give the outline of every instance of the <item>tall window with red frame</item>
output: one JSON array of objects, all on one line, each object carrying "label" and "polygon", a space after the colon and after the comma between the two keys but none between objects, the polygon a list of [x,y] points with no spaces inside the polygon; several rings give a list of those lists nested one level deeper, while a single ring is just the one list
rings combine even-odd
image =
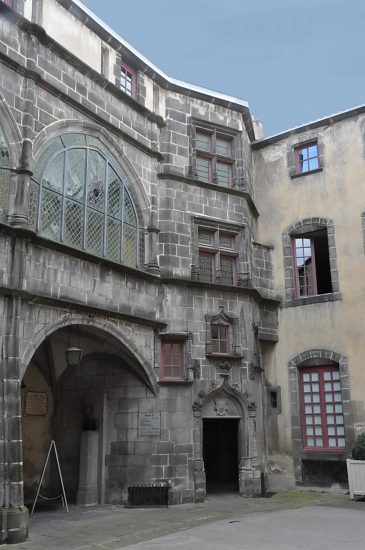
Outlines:
[{"label": "tall window with red frame", "polygon": [[219,324],[211,324],[211,333],[212,353],[222,355],[228,355],[230,351],[230,332],[229,334],[230,327],[229,325]]},{"label": "tall window with red frame", "polygon": [[199,180],[217,184],[223,187],[232,187],[233,177],[233,153],[232,149],[233,141],[231,137],[221,135],[214,130],[210,131],[200,129],[196,129],[196,173]]},{"label": "tall window with red frame", "polygon": [[185,379],[184,372],[184,342],[179,340],[163,340],[161,343],[161,370],[160,379],[181,380]]},{"label": "tall window with red frame", "polygon": [[344,450],[346,445],[345,438],[345,431],[341,390],[340,375],[338,367],[330,366],[301,368],[300,375],[301,413],[304,449],[316,451],[333,451]]},{"label": "tall window with red frame", "polygon": [[332,292],[331,272],[330,265],[327,231],[325,229],[310,233],[296,236],[292,240],[293,255],[295,272],[294,277],[295,292],[297,297],[318,295]]},{"label": "tall window with red frame", "polygon": [[237,270],[236,266],[237,262],[236,235],[223,230],[199,227],[198,230],[199,256],[199,273],[201,281],[231,285],[237,284]]}]

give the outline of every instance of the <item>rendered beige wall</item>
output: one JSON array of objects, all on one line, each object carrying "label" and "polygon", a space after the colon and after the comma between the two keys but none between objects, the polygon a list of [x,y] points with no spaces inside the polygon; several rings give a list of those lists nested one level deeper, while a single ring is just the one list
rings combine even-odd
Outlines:
[{"label": "rendered beige wall", "polygon": [[[363,334],[365,323],[365,263],[364,246],[361,225],[361,214],[365,209],[364,183],[365,179],[364,136],[363,132],[364,116],[359,115],[312,131],[322,137],[324,148],[324,171],[292,179],[288,175],[287,152],[298,135],[290,137],[255,152],[256,201],[260,214],[258,230],[260,242],[274,244],[273,257],[276,290],[284,297],[284,281],[282,233],[288,226],[302,219],[318,216],[334,220],[339,283],[342,300],[331,302],[283,308],[279,312],[280,339],[270,357],[264,358],[266,383],[282,387],[282,414],[278,416],[279,449],[281,453],[291,453],[290,396],[288,386],[288,362],[299,353],[316,348],[329,349],[347,357],[349,361],[350,389],[354,423],[365,423],[365,376],[364,369],[365,341]],[[309,138],[312,132],[307,130],[304,137]]]}]

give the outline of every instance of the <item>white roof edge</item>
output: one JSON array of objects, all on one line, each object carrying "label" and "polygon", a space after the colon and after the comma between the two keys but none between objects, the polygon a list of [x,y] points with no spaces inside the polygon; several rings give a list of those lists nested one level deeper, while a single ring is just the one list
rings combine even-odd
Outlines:
[{"label": "white roof edge", "polygon": [[167,75],[157,67],[119,35],[79,0],[71,0],[76,5],[107,32],[153,70],[157,74],[168,82],[174,85],[185,88],[189,90],[221,99],[230,103],[234,103],[244,107],[249,108],[248,102],[240,98],[228,95],[212,90],[172,78]]},{"label": "white roof edge", "polygon": [[265,137],[257,141],[264,141],[269,140],[299,129],[304,128],[313,124],[318,123],[325,120],[342,115],[361,108],[365,108],[365,104],[360,104],[351,107],[319,118],[293,127],[282,131],[272,135]]}]

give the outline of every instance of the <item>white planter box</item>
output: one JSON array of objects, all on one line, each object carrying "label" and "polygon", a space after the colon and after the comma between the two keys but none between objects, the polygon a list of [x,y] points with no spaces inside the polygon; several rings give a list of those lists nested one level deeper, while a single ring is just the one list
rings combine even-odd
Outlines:
[{"label": "white planter box", "polygon": [[354,500],[357,497],[365,497],[365,460],[360,460],[346,459],[347,467],[349,486],[350,497]]}]

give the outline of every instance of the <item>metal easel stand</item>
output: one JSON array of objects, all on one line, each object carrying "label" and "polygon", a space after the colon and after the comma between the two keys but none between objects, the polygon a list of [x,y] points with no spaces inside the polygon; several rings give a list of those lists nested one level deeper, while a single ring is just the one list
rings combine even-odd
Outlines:
[{"label": "metal easel stand", "polygon": [[[41,476],[38,484],[35,498],[33,504],[31,512],[32,517],[37,502],[39,497],[45,500],[55,500],[61,497],[62,505],[65,509],[66,507],[66,511],[69,512],[67,500],[61,471],[56,445],[53,439],[50,444],[50,445],[46,459],[43,467]],[[62,489],[62,493],[54,497],[46,497],[40,493],[40,491],[45,473],[49,460],[51,453],[53,447],[56,459],[59,476],[60,481]]]}]

